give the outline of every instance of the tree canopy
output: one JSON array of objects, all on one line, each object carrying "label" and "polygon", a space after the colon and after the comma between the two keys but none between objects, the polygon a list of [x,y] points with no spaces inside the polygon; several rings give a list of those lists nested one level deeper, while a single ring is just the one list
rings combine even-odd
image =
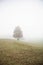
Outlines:
[{"label": "tree canopy", "polygon": [[21,28],[18,26],[16,27],[15,28],[13,36],[14,37],[18,39],[22,38],[23,36],[23,34]]}]

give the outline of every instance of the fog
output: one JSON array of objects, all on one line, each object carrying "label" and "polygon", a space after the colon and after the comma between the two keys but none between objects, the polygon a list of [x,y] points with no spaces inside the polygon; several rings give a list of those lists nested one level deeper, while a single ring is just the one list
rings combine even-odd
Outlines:
[{"label": "fog", "polygon": [[35,39],[40,40],[38,39],[43,40],[43,0],[0,0],[0,38],[8,38],[13,36],[13,32],[15,28],[15,27],[19,25],[21,28],[23,32],[23,36],[25,39],[32,40],[37,40]]}]

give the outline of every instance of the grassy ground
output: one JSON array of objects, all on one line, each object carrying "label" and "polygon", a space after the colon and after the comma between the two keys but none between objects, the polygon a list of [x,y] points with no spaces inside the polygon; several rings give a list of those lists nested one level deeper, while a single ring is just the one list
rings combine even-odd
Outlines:
[{"label": "grassy ground", "polygon": [[[0,65],[43,65],[43,47],[37,47],[36,45],[36,47],[28,44],[27,46],[25,43],[25,42],[16,41],[12,40],[0,40]],[[21,43],[22,43],[22,44],[21,45]]]}]

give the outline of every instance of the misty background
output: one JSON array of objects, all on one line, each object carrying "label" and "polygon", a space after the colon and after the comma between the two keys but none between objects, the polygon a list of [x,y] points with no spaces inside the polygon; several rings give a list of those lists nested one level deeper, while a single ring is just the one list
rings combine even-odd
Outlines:
[{"label": "misty background", "polygon": [[13,32],[15,28],[15,27],[19,25],[21,28],[23,32],[23,37],[25,38],[22,38],[29,41],[30,39],[30,41],[33,40],[43,40],[43,0],[0,0],[0,38],[13,38]]}]

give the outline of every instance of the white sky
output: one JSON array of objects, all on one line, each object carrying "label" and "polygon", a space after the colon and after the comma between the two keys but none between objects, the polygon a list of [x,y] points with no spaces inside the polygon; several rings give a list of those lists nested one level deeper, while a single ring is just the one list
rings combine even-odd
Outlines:
[{"label": "white sky", "polygon": [[29,39],[37,39],[35,38],[39,39],[37,38],[43,38],[43,1],[39,0],[1,0],[3,1],[0,0],[0,36],[8,35],[9,37],[9,35],[12,36],[13,34],[13,32],[15,28],[15,26],[19,25],[21,28],[23,32],[24,37],[28,38]]}]

